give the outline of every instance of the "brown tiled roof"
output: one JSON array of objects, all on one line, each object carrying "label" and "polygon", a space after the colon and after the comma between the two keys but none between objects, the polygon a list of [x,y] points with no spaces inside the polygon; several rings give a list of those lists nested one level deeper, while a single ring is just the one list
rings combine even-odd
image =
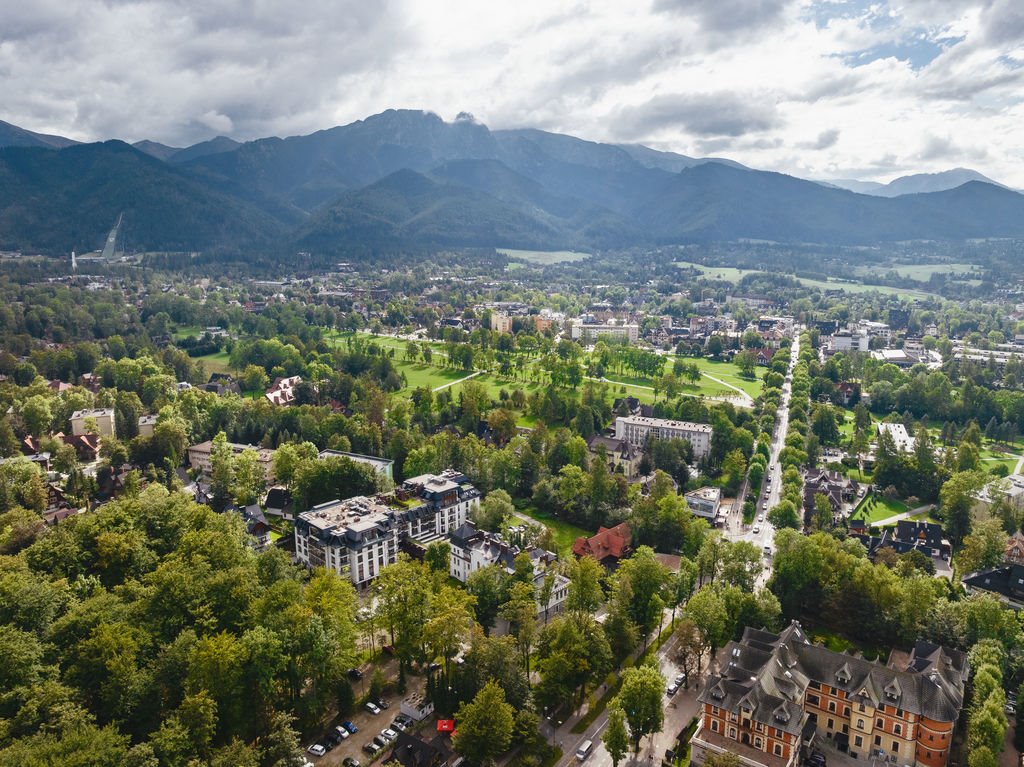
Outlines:
[{"label": "brown tiled roof", "polygon": [[588,556],[602,561],[611,556],[619,560],[631,552],[631,531],[628,523],[624,522],[612,528],[600,527],[598,533],[589,538],[579,537],[573,545],[573,552],[577,557]]}]

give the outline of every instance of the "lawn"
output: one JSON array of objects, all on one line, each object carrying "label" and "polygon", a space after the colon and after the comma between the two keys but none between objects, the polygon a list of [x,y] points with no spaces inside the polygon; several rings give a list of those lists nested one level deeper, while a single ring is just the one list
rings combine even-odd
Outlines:
[{"label": "lawn", "polygon": [[[854,414],[852,408],[839,408],[842,414],[844,419],[839,425],[840,431],[844,439],[850,440],[853,436],[854,422]],[[871,418],[872,428],[870,431],[871,438],[874,438],[875,431],[874,427],[878,420],[875,416],[869,413]]]},{"label": "lawn", "polygon": [[527,502],[516,499],[515,504],[518,512],[542,524],[551,530],[555,539],[560,554],[566,555],[578,537],[590,537],[592,533],[549,514],[542,512]]},{"label": "lawn", "polygon": [[447,368],[440,368],[425,364],[400,361],[396,359],[394,363],[396,370],[405,375],[407,386],[401,392],[407,396],[415,389],[421,387],[426,387],[433,389],[459,380],[470,374],[466,371]]},{"label": "lawn", "polygon": [[591,256],[591,253],[571,251],[537,251],[500,248],[496,251],[511,258],[523,260],[534,264],[543,265],[580,261]]},{"label": "lawn", "polygon": [[192,336],[197,338],[201,336],[204,329],[198,325],[191,325],[187,326],[180,326],[175,329],[172,334],[174,340],[179,341],[188,337]]},{"label": "lawn", "polygon": [[962,275],[978,276],[982,269],[978,265],[963,263],[938,263],[936,264],[921,264],[909,265],[905,264],[865,266],[857,270],[858,274],[868,277],[879,277],[891,272],[895,272],[901,277],[927,283],[931,279],[932,275],[937,273],[957,276]]},{"label": "lawn", "polygon": [[203,362],[205,370],[208,375],[212,373],[229,373],[231,369],[229,361],[229,352],[222,351],[214,354],[210,354],[194,358],[195,360]]},{"label": "lawn", "polygon": [[[889,295],[894,295],[912,298],[935,298],[935,294],[918,290],[866,284],[862,282],[832,281],[817,280],[798,277],[792,273],[780,272],[778,273],[792,277],[806,287],[818,288],[822,290],[841,290],[852,293],[864,293],[874,291]],[[680,261],[673,265],[682,268],[696,268],[705,278],[736,283],[746,275],[760,272],[764,270],[750,270],[728,267],[712,267],[690,262]]]},{"label": "lawn", "polygon": [[759,272],[761,270],[744,269],[728,267],[707,266],[691,262],[680,261],[674,263],[674,266],[681,268],[694,269],[698,270],[704,277],[713,280],[725,281],[734,283],[739,281],[743,276]]},{"label": "lawn", "polygon": [[[880,495],[874,494],[869,494],[852,514],[850,518],[859,519],[865,519],[870,526],[880,521],[905,512],[909,509],[903,501],[887,499]],[[874,504],[869,507],[869,503],[873,498]]]}]

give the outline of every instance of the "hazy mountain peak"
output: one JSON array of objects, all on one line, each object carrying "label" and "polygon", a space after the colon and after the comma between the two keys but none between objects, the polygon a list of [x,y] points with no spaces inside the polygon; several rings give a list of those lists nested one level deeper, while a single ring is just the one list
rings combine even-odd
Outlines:
[{"label": "hazy mountain peak", "polygon": [[31,147],[39,147],[55,149],[59,149],[80,143],[62,136],[37,133],[0,120],[0,147],[12,146]]},{"label": "hazy mountain peak", "polygon": [[864,194],[886,197],[895,197],[908,194],[916,194],[937,192],[955,188],[971,181],[977,181],[998,186],[1003,186],[973,169],[959,167],[948,170],[932,173],[909,174],[895,179],[887,184],[877,182],[846,179],[836,179],[825,182],[829,185]]}]

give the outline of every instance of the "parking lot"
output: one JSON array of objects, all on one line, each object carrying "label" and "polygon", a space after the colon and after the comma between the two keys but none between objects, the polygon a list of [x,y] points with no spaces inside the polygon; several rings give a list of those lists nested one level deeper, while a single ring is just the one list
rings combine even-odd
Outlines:
[{"label": "parking lot", "polygon": [[[410,676],[407,694],[401,695],[396,693],[383,696],[384,700],[390,707],[374,715],[362,707],[350,716],[340,716],[330,722],[323,730],[322,735],[332,730],[343,721],[351,721],[359,730],[322,757],[316,757],[307,752],[305,757],[318,767],[330,767],[341,764],[346,757],[351,757],[356,760],[364,767],[376,758],[362,749],[368,743],[385,728],[390,728],[395,717],[399,715],[401,699],[424,687],[424,678]],[[307,749],[313,743],[324,743],[320,738],[303,741],[303,749]],[[416,730],[421,724],[415,723],[408,731]],[[360,686],[357,681],[354,685],[358,696],[360,690]],[[428,717],[427,722],[432,722],[434,718]]]}]

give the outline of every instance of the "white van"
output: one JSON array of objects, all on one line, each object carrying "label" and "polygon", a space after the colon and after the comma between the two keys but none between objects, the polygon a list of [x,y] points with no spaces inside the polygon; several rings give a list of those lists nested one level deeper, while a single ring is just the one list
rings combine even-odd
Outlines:
[{"label": "white van", "polygon": [[594,743],[590,740],[585,740],[576,752],[576,760],[582,761],[586,759],[591,751]]}]

